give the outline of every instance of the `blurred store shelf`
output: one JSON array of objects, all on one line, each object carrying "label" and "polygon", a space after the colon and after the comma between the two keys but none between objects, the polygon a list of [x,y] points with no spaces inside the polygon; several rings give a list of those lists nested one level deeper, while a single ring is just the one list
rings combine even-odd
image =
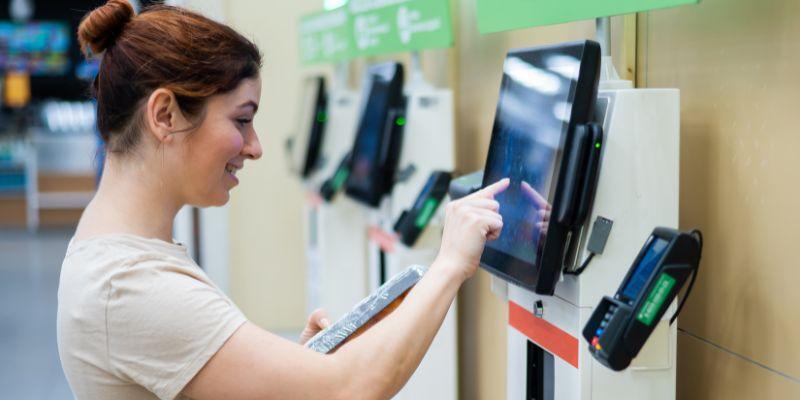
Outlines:
[{"label": "blurred store shelf", "polygon": [[26,227],[31,231],[36,231],[41,226],[53,226],[74,225],[94,194],[98,160],[98,140],[94,130],[94,108],[90,102],[62,102],[50,101],[43,104],[38,112],[30,111],[37,116],[22,132],[5,132],[0,137],[0,227]]}]

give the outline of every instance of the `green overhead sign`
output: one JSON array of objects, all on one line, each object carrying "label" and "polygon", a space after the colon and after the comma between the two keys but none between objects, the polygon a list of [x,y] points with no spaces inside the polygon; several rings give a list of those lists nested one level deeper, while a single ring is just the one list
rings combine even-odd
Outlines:
[{"label": "green overhead sign", "polygon": [[302,18],[300,24],[300,45],[301,61],[305,64],[332,62],[358,57],[426,49],[450,47],[453,43],[449,4],[448,0],[350,0],[347,6],[331,11],[315,13]]},{"label": "green overhead sign", "polygon": [[453,42],[448,0],[412,0],[408,1],[386,0],[350,0],[348,7],[353,19],[353,27],[354,39],[357,55],[363,56],[435,48],[449,48]]},{"label": "green overhead sign", "polygon": [[477,0],[478,25],[481,33],[488,33],[521,28],[556,24],[569,22],[631,13],[690,4],[696,4],[700,0]]},{"label": "green overhead sign", "polygon": [[341,8],[333,11],[315,13],[301,18],[299,26],[301,62],[305,64],[311,64],[327,62],[334,62],[352,58],[353,49],[352,44],[352,26],[349,13],[345,9]]}]

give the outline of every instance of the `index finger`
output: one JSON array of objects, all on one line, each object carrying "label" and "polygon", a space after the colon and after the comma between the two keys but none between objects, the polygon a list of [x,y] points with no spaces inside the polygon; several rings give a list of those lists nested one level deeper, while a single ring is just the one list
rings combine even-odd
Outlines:
[{"label": "index finger", "polygon": [[510,178],[504,178],[474,193],[475,197],[480,197],[485,198],[494,199],[494,196],[500,194],[508,188],[510,184]]}]

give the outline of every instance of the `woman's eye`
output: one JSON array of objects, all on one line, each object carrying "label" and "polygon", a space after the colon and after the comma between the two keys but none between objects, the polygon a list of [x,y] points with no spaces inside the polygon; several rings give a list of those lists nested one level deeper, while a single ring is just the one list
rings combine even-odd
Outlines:
[{"label": "woman's eye", "polygon": [[243,127],[244,126],[252,122],[252,119],[246,118],[241,118],[243,119],[238,119],[236,120],[237,124],[238,124]]}]

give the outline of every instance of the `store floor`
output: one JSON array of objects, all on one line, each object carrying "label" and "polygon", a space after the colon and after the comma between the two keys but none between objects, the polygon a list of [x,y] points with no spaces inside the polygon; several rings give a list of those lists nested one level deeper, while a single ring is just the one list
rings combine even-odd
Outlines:
[{"label": "store floor", "polygon": [[20,400],[64,400],[73,398],[61,368],[57,352],[56,331],[57,288],[61,263],[71,233],[67,230],[50,230],[33,235],[23,230],[16,231],[0,230],[0,398]]}]

